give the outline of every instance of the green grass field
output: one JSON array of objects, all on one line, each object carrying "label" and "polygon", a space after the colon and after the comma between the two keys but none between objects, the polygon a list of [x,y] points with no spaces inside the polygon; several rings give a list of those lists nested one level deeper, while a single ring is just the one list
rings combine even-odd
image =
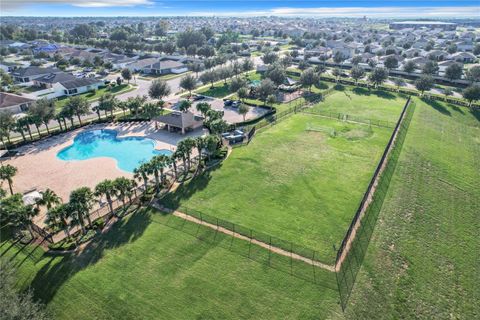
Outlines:
[{"label": "green grass field", "polygon": [[475,319],[480,313],[480,288],[478,284],[480,241],[478,234],[480,226],[480,172],[479,168],[480,152],[480,112],[436,102],[425,103],[417,99],[417,107],[404,144],[401,156],[370,245],[347,311],[348,317],[352,319],[376,319],[383,315],[385,319]]},{"label": "green grass field", "polygon": [[212,97],[218,98],[222,98],[230,94],[229,83],[224,83],[223,81],[214,84],[213,88],[210,86],[195,91],[199,94]]},{"label": "green grass field", "polygon": [[[319,259],[331,264],[335,255],[333,245],[338,246],[349,224],[383,151],[391,133],[391,129],[344,123],[339,121],[315,116],[296,115],[257,135],[247,147],[236,149],[220,168],[201,176],[182,186],[164,200],[171,209],[180,206],[193,209],[290,242],[319,251]],[[317,131],[305,131],[308,126]],[[333,129],[337,135],[331,136]]]},{"label": "green grass field", "polygon": [[401,111],[406,102],[406,98],[393,93],[380,91],[372,91],[362,88],[354,88],[343,86],[344,90],[336,90],[331,94],[326,97],[324,101],[316,105],[311,109],[314,111],[325,112],[337,114],[340,113],[367,119],[383,120],[391,122],[393,125],[397,121]]},{"label": "green grass field", "polygon": [[198,239],[187,233],[164,225],[169,217],[147,211],[140,211],[114,225],[110,231],[97,239],[78,256],[56,256],[45,254],[29,245],[21,250],[7,241],[0,243],[0,254],[5,258],[13,260],[19,268],[19,288],[26,288],[30,283],[35,293],[34,297],[47,304],[47,311],[56,319],[287,319],[320,319],[339,313],[338,298],[335,291],[301,280],[288,274],[268,267],[217,245],[212,245]]}]

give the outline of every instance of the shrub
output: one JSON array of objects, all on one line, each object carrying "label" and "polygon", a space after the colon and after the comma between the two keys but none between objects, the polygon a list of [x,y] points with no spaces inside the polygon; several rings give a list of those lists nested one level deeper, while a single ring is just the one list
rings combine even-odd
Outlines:
[{"label": "shrub", "polygon": [[87,233],[82,236],[81,237],[79,240],[79,244],[85,243],[86,242],[92,239],[97,233],[97,231],[92,229],[91,229],[87,231]]},{"label": "shrub", "polygon": [[74,240],[70,239],[65,239],[55,244],[51,244],[47,247],[51,250],[54,251],[64,251],[71,250],[75,249],[76,245]]},{"label": "shrub", "polygon": [[95,220],[92,224],[93,229],[101,229],[99,230],[103,229],[105,223],[105,219],[104,218],[100,218],[100,219]]}]

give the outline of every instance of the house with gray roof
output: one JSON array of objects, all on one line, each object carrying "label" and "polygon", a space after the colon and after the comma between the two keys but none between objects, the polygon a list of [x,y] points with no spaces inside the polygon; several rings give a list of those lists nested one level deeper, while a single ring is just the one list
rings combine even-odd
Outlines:
[{"label": "house with gray roof", "polygon": [[98,79],[92,78],[78,78],[68,73],[63,72],[59,73],[54,73],[43,76],[34,80],[34,85],[45,89],[34,93],[38,93],[42,95],[48,92],[49,98],[74,95],[79,94],[98,89],[100,86],[104,85],[104,82]]},{"label": "house with gray roof", "polygon": [[0,112],[10,112],[14,114],[21,113],[27,111],[31,104],[35,102],[35,100],[21,96],[9,93],[4,92],[0,92]]},{"label": "house with gray roof", "polygon": [[160,75],[165,74],[178,74],[183,73],[188,71],[188,67],[183,63],[179,61],[169,60],[162,60],[154,63],[150,65],[144,67],[142,70],[143,73]]},{"label": "house with gray roof", "polygon": [[15,70],[11,73],[13,78],[14,78],[14,81],[22,83],[27,83],[44,76],[50,74],[54,74],[63,72],[59,69],[55,68],[44,68],[36,66],[28,66],[30,67],[23,68],[19,68]]}]

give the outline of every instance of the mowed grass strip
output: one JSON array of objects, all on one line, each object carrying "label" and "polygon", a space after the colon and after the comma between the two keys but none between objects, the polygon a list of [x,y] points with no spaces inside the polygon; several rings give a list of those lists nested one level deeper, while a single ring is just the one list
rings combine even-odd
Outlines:
[{"label": "mowed grass strip", "polygon": [[403,149],[362,268],[352,295],[347,314],[350,319],[373,319],[377,318],[392,319],[475,319],[480,313],[479,299],[480,288],[478,284],[480,241],[478,234],[480,227],[479,213],[480,209],[480,112],[438,102],[426,102],[416,99],[417,107],[404,144]]},{"label": "mowed grass strip", "polygon": [[[182,222],[166,221],[177,217],[166,216],[147,210],[141,210],[114,225],[110,231],[96,239],[82,254],[67,256],[42,255],[41,250],[28,246],[20,250],[8,241],[1,242],[0,251],[4,258],[11,259],[18,266],[19,288],[26,288],[30,283],[37,299],[47,303],[47,309],[55,319],[256,319],[320,319],[339,312],[338,297],[335,291],[304,281],[251,260],[217,245],[212,245],[200,240],[185,232],[166,226],[174,223],[181,226]],[[191,225],[191,231],[197,226]]]},{"label": "mowed grass strip", "polygon": [[356,210],[389,138],[392,130],[385,128],[372,127],[313,116],[295,115],[290,118],[257,135],[248,146],[236,149],[220,168],[206,173],[179,187],[176,192],[164,199],[165,204],[172,208],[182,207],[191,209],[238,224],[244,227],[308,248],[318,251],[316,258],[326,263],[333,263],[335,255],[333,245],[338,246]]},{"label": "mowed grass strip", "polygon": [[346,86],[337,86],[344,90],[335,90],[325,98],[325,101],[321,102],[313,107],[311,111],[325,112],[335,114],[341,113],[366,119],[370,119],[388,121],[394,126],[397,121],[402,109],[406,102],[406,97],[393,93],[382,91],[370,90],[363,88],[354,88]]}]

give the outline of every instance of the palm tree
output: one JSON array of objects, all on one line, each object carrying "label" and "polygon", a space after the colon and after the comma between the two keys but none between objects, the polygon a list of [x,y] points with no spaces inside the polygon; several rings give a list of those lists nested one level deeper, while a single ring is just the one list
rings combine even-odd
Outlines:
[{"label": "palm tree", "polygon": [[68,204],[61,204],[56,206],[47,212],[47,216],[46,223],[49,227],[54,230],[58,228],[63,230],[68,239],[70,237],[69,226],[68,222],[69,214],[71,211]]},{"label": "palm tree", "polygon": [[7,165],[1,165],[0,168],[0,180],[4,180],[7,181],[11,195],[13,195],[13,178],[17,172],[17,168],[9,164],[5,164]]},{"label": "palm tree", "polygon": [[167,155],[161,154],[162,155],[158,155],[153,158],[154,160],[155,166],[158,170],[160,174],[160,181],[162,185],[165,185],[166,181],[165,176],[165,169],[169,166],[170,160],[169,162],[169,158]]},{"label": "palm tree", "polygon": [[82,125],[81,116],[88,114],[90,110],[90,103],[84,97],[78,96],[72,96],[74,97],[70,97],[67,103],[68,108],[72,110],[73,114],[75,114],[79,120],[79,124]]},{"label": "palm tree", "polygon": [[17,193],[8,198],[2,199],[0,209],[1,216],[2,220],[8,220],[13,226],[21,228],[28,230],[32,238],[34,237],[33,231],[31,227],[31,219],[39,212],[31,205],[25,205],[22,198],[22,194]]},{"label": "palm tree", "polygon": [[118,194],[118,198],[122,201],[124,207],[126,205],[125,200],[126,197],[128,197],[130,202],[131,202],[132,190],[134,186],[134,185],[133,181],[125,177],[119,177],[114,180],[113,181],[114,187]]},{"label": "palm tree", "polygon": [[148,176],[150,172],[150,168],[148,164],[149,163],[142,163],[139,167],[134,169],[134,178],[140,180],[140,179],[143,180],[145,192],[147,190],[148,184]]},{"label": "palm tree", "polygon": [[76,214],[76,221],[80,226],[83,234],[86,232],[84,220],[86,218],[90,227],[91,227],[92,223],[90,217],[90,211],[93,205],[95,198],[93,193],[90,188],[86,187],[81,187],[71,192],[69,201],[69,205],[72,211],[72,212]]},{"label": "palm tree", "polygon": [[158,192],[160,184],[159,174],[158,165],[156,157],[153,157],[147,164],[149,174],[153,174],[154,175],[155,183],[155,190]]},{"label": "palm tree", "polygon": [[187,172],[190,168],[191,162],[191,155],[192,151],[196,144],[195,139],[189,137],[185,139],[181,141],[180,141],[179,145],[180,145],[185,153],[186,158],[187,160],[188,168]]},{"label": "palm tree", "polygon": [[44,205],[49,211],[54,205],[58,205],[62,203],[61,199],[57,194],[56,196],[55,192],[50,189],[46,189],[42,194],[42,198],[40,198],[37,202],[38,205]]},{"label": "palm tree", "polygon": [[181,157],[181,152],[178,152],[178,149],[170,155],[170,162],[173,167],[175,180],[177,179],[177,159],[180,159]]},{"label": "palm tree", "polygon": [[199,158],[199,161],[203,160],[202,159],[202,152],[206,145],[206,142],[204,137],[203,136],[199,136],[195,138],[195,146],[196,146]]},{"label": "palm tree", "polygon": [[113,206],[113,202],[112,197],[116,195],[116,191],[115,184],[110,180],[106,179],[96,185],[95,190],[95,196],[100,197],[100,198],[104,196],[105,196],[109,206],[110,211],[110,215],[113,216],[114,215]]}]

